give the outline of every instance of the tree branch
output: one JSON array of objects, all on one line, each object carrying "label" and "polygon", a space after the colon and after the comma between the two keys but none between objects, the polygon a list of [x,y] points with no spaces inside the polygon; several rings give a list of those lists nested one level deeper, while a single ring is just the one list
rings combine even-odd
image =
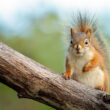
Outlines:
[{"label": "tree branch", "polygon": [[13,89],[18,93],[19,98],[27,98],[35,100],[48,105],[57,109],[58,110],[73,110],[74,108],[84,110],[110,110],[110,94],[97,90],[89,88],[73,80],[65,80],[61,75],[54,72],[38,63],[26,57],[10,48],[2,43],[0,43],[0,82],[1,82],[7,85]]}]

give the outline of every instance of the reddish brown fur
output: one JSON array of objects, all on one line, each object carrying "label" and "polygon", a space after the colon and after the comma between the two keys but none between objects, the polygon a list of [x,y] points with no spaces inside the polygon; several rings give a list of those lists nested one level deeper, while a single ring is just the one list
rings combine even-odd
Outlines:
[{"label": "reddish brown fur", "polygon": [[94,57],[93,58],[88,64],[84,66],[83,71],[86,72],[92,69],[93,68],[98,67],[96,66],[101,66],[101,67],[104,72],[104,85],[102,85],[98,84],[100,85],[95,88],[100,89],[104,91],[106,91],[108,90],[108,76],[103,60],[104,62],[104,60],[100,54],[93,48],[92,47],[93,54],[94,52]]},{"label": "reddish brown fur", "polygon": [[[85,15],[83,16],[80,12],[79,15],[77,17],[73,17],[77,20],[75,21],[74,19],[75,23],[74,21],[76,27],[74,28],[76,29],[75,32],[73,28],[71,28],[71,39],[73,35],[76,31],[76,33],[79,32],[85,32],[88,37],[88,38],[90,41],[90,45],[91,45],[90,49],[92,50],[93,54],[93,58],[84,66],[82,71],[85,72],[87,72],[94,68],[98,66],[100,66],[104,74],[104,83],[103,85],[99,84],[100,85],[94,88],[100,89],[106,91],[108,90],[108,73],[105,62],[109,59],[106,58],[108,58],[106,54],[104,54],[108,51],[106,51],[104,46],[97,37],[97,36],[94,35],[94,33],[96,30],[96,23],[92,20],[94,19],[90,19]],[[67,79],[71,77],[72,73],[71,72],[71,68],[69,64],[68,63],[68,59],[66,59],[66,72],[64,73],[64,77]],[[80,44],[82,47],[83,48],[85,47],[84,43],[85,42],[81,40],[80,43]],[[99,39],[103,40],[102,38]]]},{"label": "reddish brown fur", "polygon": [[89,60],[91,61],[87,64],[85,66],[83,69],[83,72],[86,72],[92,69],[93,68],[98,67],[96,66],[100,65],[100,62],[102,62],[101,56],[98,54],[94,48],[91,48],[94,55],[92,59],[93,60]]},{"label": "reddish brown fur", "polygon": [[66,59],[66,72],[64,72],[64,76],[66,79],[71,78],[72,75],[70,65],[68,63],[68,59]]},{"label": "reddish brown fur", "polygon": [[[90,60],[90,62],[84,66],[83,71],[83,72],[87,72],[94,68],[98,66],[100,66],[104,72],[104,85],[102,85],[98,84],[100,85],[94,88],[102,90],[105,91],[109,90],[108,89],[108,75],[105,67],[103,61],[103,59],[99,53],[93,48],[92,49],[92,50],[94,54],[94,56],[92,60]],[[68,63],[68,59],[66,59],[66,72],[64,72],[64,76],[66,79],[71,78],[72,74],[71,72],[71,68],[69,64]]]}]

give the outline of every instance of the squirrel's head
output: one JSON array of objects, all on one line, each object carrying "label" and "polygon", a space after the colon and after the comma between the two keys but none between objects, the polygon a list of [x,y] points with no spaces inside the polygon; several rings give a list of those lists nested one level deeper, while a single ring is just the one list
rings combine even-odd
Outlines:
[{"label": "squirrel's head", "polygon": [[71,33],[71,38],[70,45],[72,48],[73,53],[77,56],[81,56],[85,54],[90,48],[91,44],[90,46],[90,43],[92,31],[90,28],[88,29],[84,32],[75,32],[73,28],[72,27],[70,31]]}]

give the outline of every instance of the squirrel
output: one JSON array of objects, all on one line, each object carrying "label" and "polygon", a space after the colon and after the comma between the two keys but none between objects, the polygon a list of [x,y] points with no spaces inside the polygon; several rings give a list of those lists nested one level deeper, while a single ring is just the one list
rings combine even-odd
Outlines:
[{"label": "squirrel", "polygon": [[72,27],[70,27],[70,42],[69,47],[67,53],[65,65],[66,67],[66,72],[63,73],[65,79],[69,79],[71,78],[89,87],[97,89],[104,91],[108,91],[108,70],[105,63],[108,59],[108,58],[105,47],[107,46],[103,45],[104,42],[99,33],[97,34],[96,35],[97,25],[95,20],[92,16],[91,20],[88,16],[81,13],[80,13],[76,16],[74,16],[74,28]]}]

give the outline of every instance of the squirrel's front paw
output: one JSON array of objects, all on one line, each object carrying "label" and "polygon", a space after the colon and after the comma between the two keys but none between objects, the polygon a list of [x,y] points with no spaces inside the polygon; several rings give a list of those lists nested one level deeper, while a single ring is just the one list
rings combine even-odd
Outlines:
[{"label": "squirrel's front paw", "polygon": [[84,66],[82,71],[84,72],[88,72],[91,68],[89,65],[89,64],[85,66]]},{"label": "squirrel's front paw", "polygon": [[64,72],[63,75],[66,80],[71,78],[71,74],[70,73]]}]

